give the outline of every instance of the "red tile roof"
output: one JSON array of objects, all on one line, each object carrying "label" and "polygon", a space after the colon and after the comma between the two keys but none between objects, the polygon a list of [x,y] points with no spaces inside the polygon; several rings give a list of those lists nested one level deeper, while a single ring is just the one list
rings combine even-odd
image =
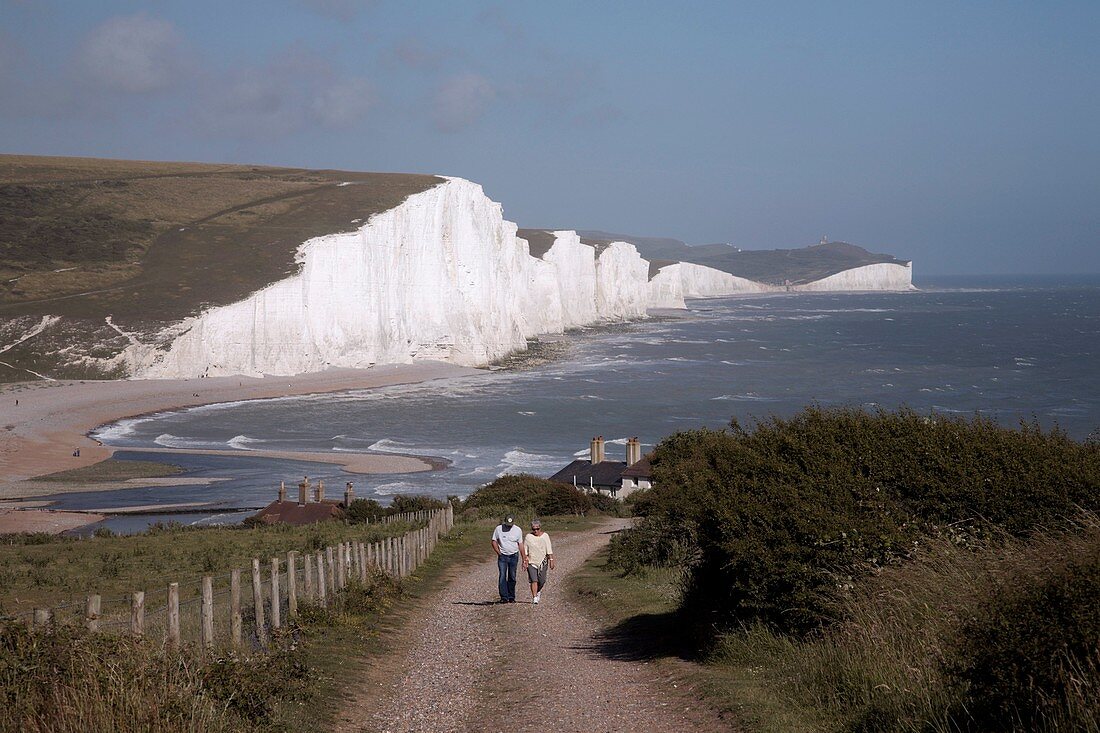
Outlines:
[{"label": "red tile roof", "polygon": [[345,515],[341,502],[327,500],[320,502],[311,502],[301,505],[294,501],[274,501],[252,517],[268,524],[284,523],[296,526],[300,526],[325,521],[343,519]]}]

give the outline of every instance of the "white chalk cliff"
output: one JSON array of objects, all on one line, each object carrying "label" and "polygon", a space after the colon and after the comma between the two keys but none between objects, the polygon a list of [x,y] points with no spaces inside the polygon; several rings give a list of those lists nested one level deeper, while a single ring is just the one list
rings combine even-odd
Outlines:
[{"label": "white chalk cliff", "polygon": [[808,292],[821,291],[903,291],[915,289],[912,283],[912,264],[877,263],[858,267],[843,271],[809,283],[792,286],[791,290]]},{"label": "white chalk cliff", "polygon": [[[478,184],[451,177],[435,187],[412,196],[397,207],[375,215],[356,230],[309,239],[298,250],[299,271],[235,303],[210,309],[168,329],[166,350],[135,342],[118,358],[135,377],[174,378],[236,374],[293,374],[335,367],[364,367],[377,363],[404,363],[419,359],[436,359],[469,366],[483,365],[526,346],[527,338],[599,322],[642,318],[651,307],[684,307],[684,299],[784,290],[686,262],[664,267],[650,281],[648,264],[630,243],[616,242],[596,247],[584,244],[574,231],[554,231],[554,244],[538,258],[531,255],[528,242],[517,236],[517,226],[503,218],[501,205],[488,199]],[[894,265],[873,265],[842,273],[797,289],[880,290],[909,288],[909,269]]]}]

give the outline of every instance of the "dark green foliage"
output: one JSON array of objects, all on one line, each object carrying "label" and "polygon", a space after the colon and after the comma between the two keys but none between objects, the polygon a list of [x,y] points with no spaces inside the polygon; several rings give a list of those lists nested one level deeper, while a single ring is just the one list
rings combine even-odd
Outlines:
[{"label": "dark green foliage", "polygon": [[790,419],[772,418],[747,431],[735,422],[729,431],[702,430],[676,434],[662,442],[653,459],[655,488],[635,505],[647,518],[612,544],[612,561],[625,569],[636,563],[661,564],[684,555],[675,542],[691,541],[697,545],[684,596],[684,608],[721,622],[760,620],[786,631],[807,632],[830,620],[828,598],[843,586],[845,577],[905,558],[914,541],[926,533],[954,533],[961,541],[994,525],[1020,535],[1040,524],[1072,515],[1077,507],[1097,508],[1100,503],[1100,449],[1076,443],[1057,431],[1046,433],[1031,425],[1009,431],[982,417],[971,420],[920,415],[908,410],[870,414],[859,410],[810,408]]},{"label": "dark green foliage", "polygon": [[624,501],[601,493],[596,493],[587,495],[591,503],[593,509],[599,513],[611,516],[630,516],[626,512]]},{"label": "dark green foliage", "polygon": [[346,515],[348,523],[354,524],[376,522],[385,517],[397,514],[421,511],[428,511],[445,508],[446,503],[441,500],[425,496],[396,496],[390,507],[385,507],[373,499],[357,499],[353,501]]},{"label": "dark green foliage", "polygon": [[384,573],[374,570],[369,576],[365,583],[353,578],[342,592],[342,608],[345,613],[363,616],[376,616],[384,612],[397,600],[401,597],[402,589],[399,581]]},{"label": "dark green foliage", "polygon": [[134,637],[91,634],[81,629],[62,626],[32,633],[23,624],[9,623],[0,627],[0,731],[96,730],[141,731],[230,730],[236,721],[200,693],[216,689],[203,686],[201,664],[185,656],[165,653],[161,645]]},{"label": "dark green foliage", "polygon": [[519,512],[527,509],[535,515],[585,514],[592,509],[592,498],[570,485],[543,479],[528,474],[505,475],[475,491],[465,502],[464,509],[481,509]]},{"label": "dark green foliage", "polygon": [[399,495],[395,496],[389,508],[389,513],[396,514],[430,510],[442,509],[446,507],[446,502],[438,499],[426,496],[411,496]]},{"label": "dark green foliage", "polygon": [[386,514],[386,508],[376,501],[372,499],[356,499],[351,504],[346,513],[347,520],[353,524],[358,524],[378,521],[378,519]]},{"label": "dark green foliage", "polygon": [[[1080,556],[1065,556],[1042,568],[1031,568],[1032,573],[1016,572],[1000,580],[994,593],[964,625],[949,673],[960,690],[962,701],[954,715],[960,720],[973,719],[973,729],[984,731],[1082,729],[1084,706],[1092,705],[1091,724],[1100,720],[1096,707],[1100,702],[1100,530],[1093,526],[1091,542]],[[1078,706],[1065,702],[1079,700]]]},{"label": "dark green foliage", "polygon": [[201,693],[221,703],[224,707],[249,724],[263,723],[270,719],[277,704],[293,696],[296,688],[301,688],[306,678],[307,669],[296,652],[277,649],[268,654],[250,658],[231,656],[215,659],[204,667],[201,676]]}]

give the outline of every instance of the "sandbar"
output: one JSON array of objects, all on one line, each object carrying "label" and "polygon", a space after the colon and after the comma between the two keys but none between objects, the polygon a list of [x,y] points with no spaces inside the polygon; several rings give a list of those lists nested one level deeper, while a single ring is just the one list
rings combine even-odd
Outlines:
[{"label": "sandbar", "polygon": [[102,514],[36,509],[0,509],[0,535],[22,533],[42,533],[57,534],[101,521],[105,518]]},{"label": "sandbar", "polygon": [[[240,376],[179,380],[46,381],[9,384],[0,389],[0,498],[64,492],[60,485],[49,492],[45,486],[35,494],[21,493],[28,487],[21,483],[37,476],[94,464],[111,456],[117,450],[148,451],[144,448],[119,448],[100,444],[87,434],[97,427],[120,419],[207,404],[382,387],[478,374],[479,370],[438,362],[425,362],[403,365],[380,365],[365,369],[333,369],[322,372],[292,376],[244,377]],[[225,451],[230,455],[237,455],[319,461],[338,464],[358,473],[399,473],[430,468],[432,464],[409,456],[345,453],[309,453],[266,451]],[[168,453],[206,452],[169,449],[155,450]]]}]

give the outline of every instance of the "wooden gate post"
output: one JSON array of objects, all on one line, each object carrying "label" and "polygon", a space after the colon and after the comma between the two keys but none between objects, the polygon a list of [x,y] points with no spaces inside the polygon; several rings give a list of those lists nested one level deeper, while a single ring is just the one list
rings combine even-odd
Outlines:
[{"label": "wooden gate post", "polygon": [[252,558],[252,578],[254,609],[254,614],[257,637],[261,645],[267,646],[267,636],[265,626],[265,620],[263,604],[263,591],[260,568],[260,564],[258,558]]},{"label": "wooden gate post", "polygon": [[214,628],[213,624],[214,612],[212,580],[212,576],[203,576],[202,581],[201,620],[200,639],[203,650],[208,651],[213,648],[214,640]]},{"label": "wooden gate post", "polygon": [[311,601],[315,599],[314,585],[313,580],[313,556],[307,552],[304,556],[304,594],[305,598]]},{"label": "wooden gate post", "polygon": [[180,626],[179,603],[179,584],[175,582],[168,584],[167,591],[167,624],[166,639],[168,648],[174,651],[178,651],[180,647]]},{"label": "wooden gate post", "polygon": [[145,600],[145,596],[144,591],[136,591],[132,593],[131,604],[131,632],[136,636],[143,636],[144,632]]},{"label": "wooden gate post", "polygon": [[327,587],[328,587],[322,551],[317,551],[316,555],[317,575],[317,587],[319,604],[323,606],[327,606]]},{"label": "wooden gate post", "polygon": [[271,625],[272,629],[277,629],[281,627],[281,614],[280,573],[280,561],[276,556],[271,559],[270,583],[271,591]]},{"label": "wooden gate post", "polygon": [[97,594],[88,596],[86,603],[85,618],[85,624],[88,631],[93,632],[98,632],[99,628],[99,619],[101,611],[101,596]]},{"label": "wooden gate post", "polygon": [[243,628],[241,608],[240,585],[240,569],[232,569],[230,576],[230,609],[231,643],[234,648],[240,648],[242,642]]},{"label": "wooden gate post", "polygon": [[288,613],[289,619],[293,620],[297,619],[298,614],[297,601],[298,603],[297,580],[297,551],[291,551],[287,553],[287,577]]}]

